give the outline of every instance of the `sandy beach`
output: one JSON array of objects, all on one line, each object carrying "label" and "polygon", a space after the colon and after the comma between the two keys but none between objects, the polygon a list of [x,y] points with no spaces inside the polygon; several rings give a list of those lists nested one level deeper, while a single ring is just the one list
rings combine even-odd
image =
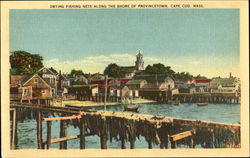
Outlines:
[{"label": "sandy beach", "polygon": [[[76,106],[80,107],[84,107],[99,106],[104,106],[104,102],[100,102],[86,101],[70,100],[66,100],[59,102],[60,101],[55,101],[53,104],[53,106],[59,106],[64,107],[66,105]],[[151,103],[156,102],[156,101],[144,99],[133,99],[135,100],[130,101],[132,100],[120,102],[107,102],[106,105],[113,105],[128,104],[132,104],[147,103]]]}]

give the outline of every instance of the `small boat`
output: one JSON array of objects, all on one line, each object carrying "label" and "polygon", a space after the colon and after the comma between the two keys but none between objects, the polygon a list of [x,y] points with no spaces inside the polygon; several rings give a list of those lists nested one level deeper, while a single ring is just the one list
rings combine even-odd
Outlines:
[{"label": "small boat", "polygon": [[138,112],[138,110],[139,106],[134,105],[130,105],[128,106],[124,106],[124,111],[127,111]]},{"label": "small boat", "polygon": [[180,104],[180,101],[176,101],[172,104],[175,105],[176,105],[176,106]]},{"label": "small boat", "polygon": [[207,106],[209,104],[207,103],[197,103],[197,106]]},{"label": "small boat", "polygon": [[173,105],[177,105],[176,106],[180,104],[179,102],[175,102],[177,103],[173,103]]}]

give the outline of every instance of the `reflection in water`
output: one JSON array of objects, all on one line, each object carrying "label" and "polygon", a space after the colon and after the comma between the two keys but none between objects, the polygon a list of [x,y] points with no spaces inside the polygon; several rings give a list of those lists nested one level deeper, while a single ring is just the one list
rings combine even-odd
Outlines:
[{"label": "reflection in water", "polygon": [[[240,104],[209,104],[208,106],[204,106],[200,107],[195,104],[189,104],[185,103],[178,105],[180,106],[176,106],[169,104],[161,104],[152,103],[148,104],[137,104],[139,107],[139,113],[155,115],[160,116],[164,116],[180,118],[204,120],[220,122],[229,123],[240,123]],[[18,132],[17,130],[18,137],[18,141],[17,148],[37,148],[36,135],[36,120],[26,120],[22,123],[18,121]],[[100,148],[100,137],[96,136],[90,136],[86,137],[86,148]],[[59,121],[52,121],[52,139],[59,137],[60,123]],[[67,130],[67,136],[79,135],[79,129],[72,126],[69,126]],[[140,140],[136,140],[136,148],[147,148],[147,143],[144,138],[145,137],[140,137]],[[107,106],[107,111],[116,111],[123,112],[123,105],[113,105],[111,106]],[[68,141],[68,148],[79,148],[79,139],[76,139]],[[108,140],[108,148],[120,148],[120,142],[114,140],[111,144]],[[46,140],[46,122],[43,122],[43,140]],[[59,148],[59,143],[54,143],[50,146],[53,148]],[[97,110],[103,110],[103,107],[93,107]],[[159,145],[153,145],[153,148],[159,148]],[[129,147],[129,143],[127,141],[127,148]]]}]

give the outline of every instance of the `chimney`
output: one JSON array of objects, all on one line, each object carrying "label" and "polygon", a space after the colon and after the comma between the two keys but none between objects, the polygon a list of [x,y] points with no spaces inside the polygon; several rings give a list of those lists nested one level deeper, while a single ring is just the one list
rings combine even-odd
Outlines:
[{"label": "chimney", "polygon": [[232,78],[232,75],[230,71],[229,78]]}]

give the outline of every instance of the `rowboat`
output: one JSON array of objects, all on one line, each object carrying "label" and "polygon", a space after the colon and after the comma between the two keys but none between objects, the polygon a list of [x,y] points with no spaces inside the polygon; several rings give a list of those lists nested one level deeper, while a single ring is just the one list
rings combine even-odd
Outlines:
[{"label": "rowboat", "polygon": [[177,103],[173,103],[173,105],[177,105],[176,106],[180,104],[179,102],[175,102]]},{"label": "rowboat", "polygon": [[207,103],[197,103],[197,106],[207,106],[209,104]]},{"label": "rowboat", "polygon": [[127,111],[138,112],[138,110],[139,106],[135,105],[131,105],[127,106],[124,106],[124,111]]},{"label": "rowboat", "polygon": [[180,104],[180,101],[176,101],[172,104],[175,105],[176,105],[176,106]]}]

